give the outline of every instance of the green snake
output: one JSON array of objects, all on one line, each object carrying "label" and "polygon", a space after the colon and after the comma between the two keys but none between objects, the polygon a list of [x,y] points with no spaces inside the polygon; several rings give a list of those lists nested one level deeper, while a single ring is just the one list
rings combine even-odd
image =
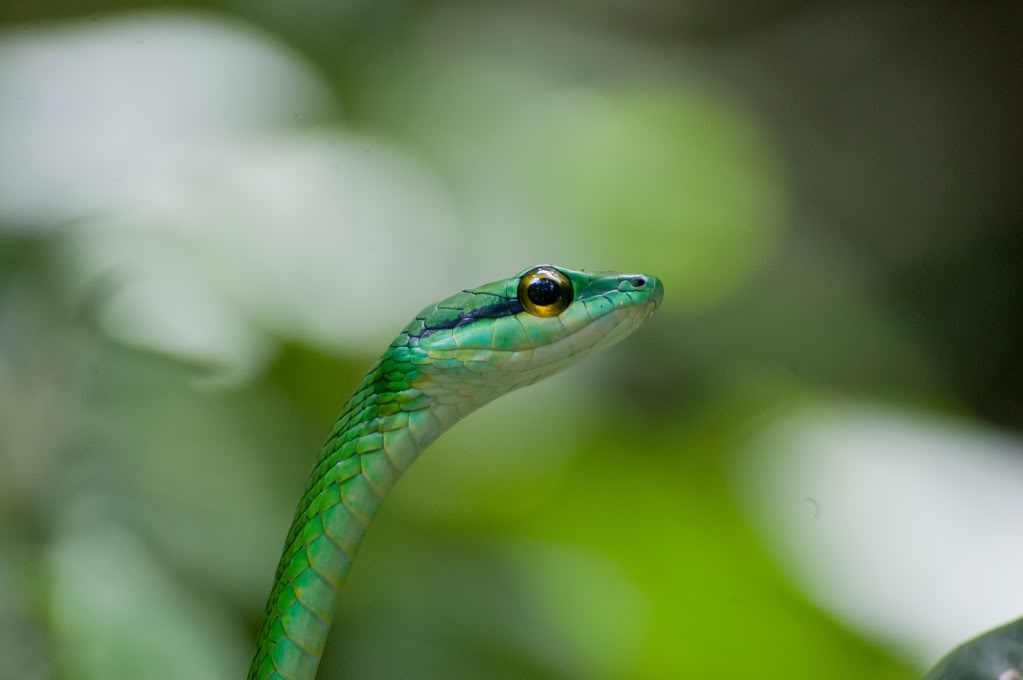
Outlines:
[{"label": "green snake", "polygon": [[461,418],[505,393],[548,377],[593,352],[617,342],[637,328],[660,305],[664,288],[659,280],[648,275],[580,271],[545,265],[528,269],[516,276],[459,292],[422,310],[401,332],[358,384],[328,437],[297,508],[276,573],[256,651],[248,676],[249,680],[314,680],[341,589],[367,526],[386,494],[424,449]]}]

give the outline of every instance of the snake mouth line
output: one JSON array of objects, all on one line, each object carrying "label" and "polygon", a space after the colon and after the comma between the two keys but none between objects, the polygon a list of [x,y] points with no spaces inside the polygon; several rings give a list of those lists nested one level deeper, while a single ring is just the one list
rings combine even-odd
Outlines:
[{"label": "snake mouth line", "polygon": [[610,310],[574,333],[558,339],[548,344],[526,350],[490,350],[494,351],[511,351],[515,355],[509,365],[514,363],[520,376],[515,382],[529,382],[558,371],[564,366],[618,342],[636,330],[649,314],[645,306],[631,305]]}]

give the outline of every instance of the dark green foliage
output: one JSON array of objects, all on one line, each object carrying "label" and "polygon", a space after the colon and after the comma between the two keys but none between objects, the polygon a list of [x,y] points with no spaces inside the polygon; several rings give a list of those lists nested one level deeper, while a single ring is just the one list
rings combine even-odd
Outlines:
[{"label": "dark green foliage", "polygon": [[[950,652],[926,675],[925,680],[1017,680],[1023,673],[1023,617],[1015,621],[985,633],[961,645]],[[1011,672],[1014,668],[1020,675],[1013,676]]]}]

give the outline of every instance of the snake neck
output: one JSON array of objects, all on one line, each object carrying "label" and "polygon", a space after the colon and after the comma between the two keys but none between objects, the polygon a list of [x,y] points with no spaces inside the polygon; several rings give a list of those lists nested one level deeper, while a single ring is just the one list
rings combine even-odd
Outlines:
[{"label": "snake neck", "polygon": [[257,648],[248,676],[249,680],[313,680],[333,617],[339,594],[366,529],[384,497],[425,448],[462,417],[507,390],[464,378],[465,369],[444,353],[426,351],[403,333],[369,370],[355,390],[330,433],[312,473],[290,529],[275,578]]},{"label": "snake neck", "polygon": [[664,289],[654,277],[603,273],[589,273],[558,269],[560,278],[571,277],[577,299],[556,315],[524,310],[519,288],[526,274],[458,293],[424,309],[396,338],[357,387],[327,439],[295,515],[277,571],[255,657],[249,670],[249,680],[313,680],[342,586],[365,530],[385,496],[424,448],[467,413],[509,391],[536,382],[631,333],[657,307]]}]

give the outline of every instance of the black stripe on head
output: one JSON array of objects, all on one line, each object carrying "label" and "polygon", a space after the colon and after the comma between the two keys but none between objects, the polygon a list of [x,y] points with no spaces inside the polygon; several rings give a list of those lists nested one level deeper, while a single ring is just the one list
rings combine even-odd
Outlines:
[{"label": "black stripe on head", "polygon": [[453,328],[466,325],[480,319],[495,319],[520,313],[524,309],[517,298],[499,298],[498,302],[473,309],[454,318],[432,326],[426,326],[420,337],[425,337],[438,330]]}]

